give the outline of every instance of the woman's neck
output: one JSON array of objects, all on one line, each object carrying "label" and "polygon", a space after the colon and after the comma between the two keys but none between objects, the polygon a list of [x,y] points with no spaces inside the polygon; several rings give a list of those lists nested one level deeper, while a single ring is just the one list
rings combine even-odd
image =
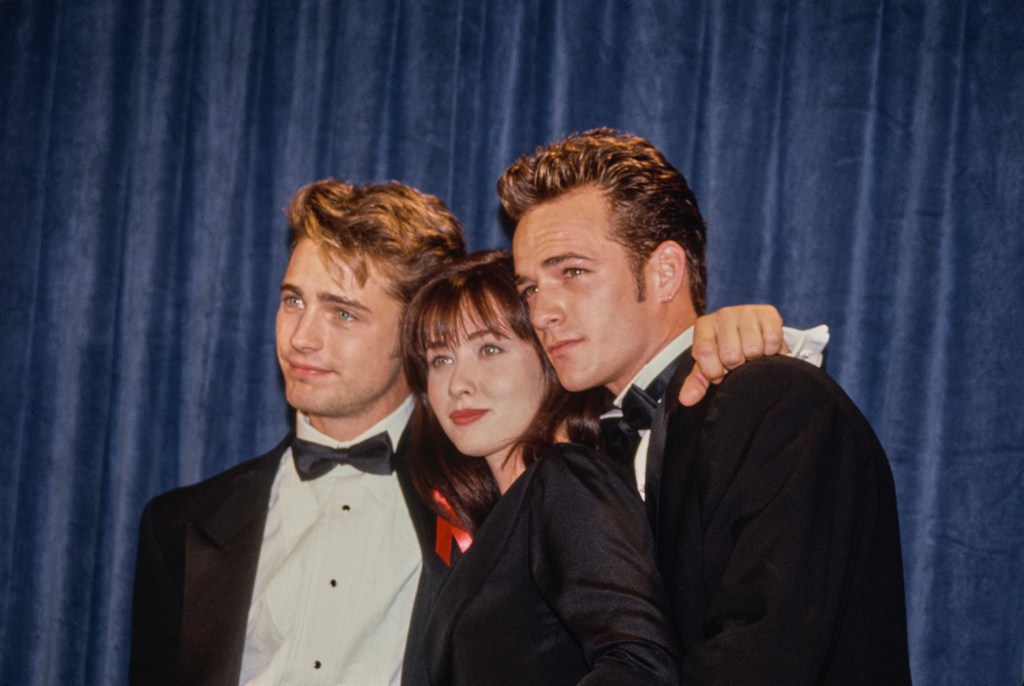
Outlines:
[{"label": "woman's neck", "polygon": [[503,495],[525,470],[521,453],[518,449],[511,455],[508,450],[486,457],[488,465],[495,479],[499,492]]}]

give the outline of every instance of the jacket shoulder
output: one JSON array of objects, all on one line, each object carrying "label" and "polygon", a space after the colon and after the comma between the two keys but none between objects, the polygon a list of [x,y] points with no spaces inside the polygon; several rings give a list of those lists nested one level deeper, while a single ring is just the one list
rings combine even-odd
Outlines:
[{"label": "jacket shoulder", "polygon": [[826,373],[816,366],[799,359],[780,355],[774,355],[750,361],[729,373],[721,383],[710,390],[708,419],[712,419],[724,412],[731,415],[746,414],[756,417],[789,416],[789,408],[799,416],[822,415],[826,413],[834,419],[875,434],[866,419],[846,392]]},{"label": "jacket shoulder", "polygon": [[628,494],[634,493],[630,475],[624,467],[607,456],[585,445],[573,443],[560,443],[552,447],[538,463],[533,478],[533,482],[551,485],[556,484],[571,488],[583,488],[596,494],[612,489]]},{"label": "jacket shoulder", "polygon": [[145,507],[143,516],[152,518],[156,524],[173,520],[193,519],[208,511],[209,507],[221,502],[240,484],[255,479],[271,481],[276,473],[280,458],[291,441],[291,434],[272,449],[264,454],[236,465],[196,483],[175,488],[155,496],[149,500]]}]

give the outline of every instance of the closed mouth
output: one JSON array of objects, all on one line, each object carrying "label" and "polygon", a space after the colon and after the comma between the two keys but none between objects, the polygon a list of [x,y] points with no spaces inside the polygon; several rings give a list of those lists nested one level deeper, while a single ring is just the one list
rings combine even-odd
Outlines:
[{"label": "closed mouth", "polygon": [[562,339],[564,340],[557,341],[545,347],[545,349],[549,357],[553,358],[563,354],[571,347],[580,342],[580,339]]},{"label": "closed mouth", "polygon": [[328,369],[298,363],[290,360],[286,360],[287,365],[289,370],[296,376],[313,376],[325,374],[329,372]]},{"label": "closed mouth", "polygon": [[474,422],[484,416],[487,412],[487,410],[479,409],[466,409],[451,412],[449,415],[450,420],[455,424],[459,426],[463,426]]}]

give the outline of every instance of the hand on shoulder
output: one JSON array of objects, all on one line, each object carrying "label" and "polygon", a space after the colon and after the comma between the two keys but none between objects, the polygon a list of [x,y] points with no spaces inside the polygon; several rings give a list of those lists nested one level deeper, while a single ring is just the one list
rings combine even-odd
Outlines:
[{"label": "hand on shoulder", "polygon": [[699,318],[695,324],[691,350],[695,365],[684,381],[679,394],[679,402],[685,406],[693,406],[703,398],[711,384],[719,384],[729,372],[738,368],[750,360],[766,356],[798,354],[800,358],[820,367],[823,351],[829,340],[828,327],[823,325],[804,331],[783,328],[782,319],[776,308],[770,305],[742,305],[723,308]]}]

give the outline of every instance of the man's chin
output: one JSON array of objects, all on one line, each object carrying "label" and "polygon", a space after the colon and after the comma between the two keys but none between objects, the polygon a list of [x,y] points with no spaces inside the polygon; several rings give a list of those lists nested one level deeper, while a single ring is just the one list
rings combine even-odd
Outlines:
[{"label": "man's chin", "polygon": [[321,414],[324,410],[325,403],[307,388],[303,388],[302,385],[286,388],[286,400],[291,407],[307,415],[314,415]]},{"label": "man's chin", "polygon": [[596,386],[587,376],[578,370],[565,366],[561,368],[555,366],[556,374],[561,385],[569,392],[578,392],[587,390]]}]

